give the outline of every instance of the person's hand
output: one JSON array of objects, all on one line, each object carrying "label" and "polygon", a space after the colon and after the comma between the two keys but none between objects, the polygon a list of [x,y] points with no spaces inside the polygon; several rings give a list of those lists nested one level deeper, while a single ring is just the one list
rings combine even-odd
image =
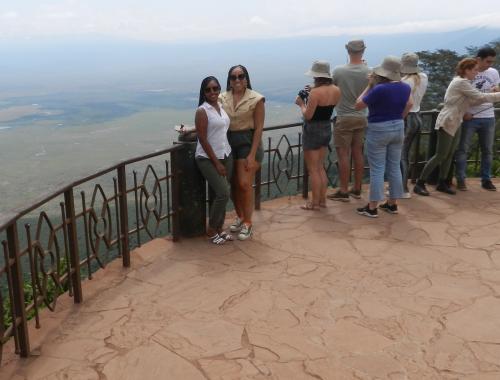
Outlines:
[{"label": "person's hand", "polygon": [[219,162],[217,162],[215,166],[217,173],[221,176],[226,177],[227,175],[226,169],[224,165],[223,165]]},{"label": "person's hand", "polygon": [[304,104],[304,102],[298,95],[295,100],[295,104],[299,106],[300,107],[302,107]]},{"label": "person's hand", "polygon": [[463,117],[464,122],[465,121],[468,121],[473,119],[473,114],[466,112]]},{"label": "person's hand", "polygon": [[246,171],[250,171],[255,169],[257,165],[255,158],[250,155],[249,154],[245,160],[245,169]]}]

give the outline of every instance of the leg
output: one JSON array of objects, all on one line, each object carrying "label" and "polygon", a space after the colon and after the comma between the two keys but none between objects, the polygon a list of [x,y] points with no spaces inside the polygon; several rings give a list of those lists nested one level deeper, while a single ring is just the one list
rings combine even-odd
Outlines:
[{"label": "leg", "polygon": [[348,189],[349,176],[350,166],[349,158],[350,150],[348,147],[341,147],[337,146],[336,149],[338,161],[339,176],[340,186],[340,190],[345,193],[347,193]]},{"label": "leg", "polygon": [[482,118],[480,127],[477,129],[481,154],[481,168],[480,173],[482,181],[487,181],[491,180],[491,170],[493,158],[493,148],[495,132],[495,118]]},{"label": "leg", "polygon": [[392,132],[393,137],[387,147],[386,166],[387,164],[387,175],[389,183],[390,193],[389,204],[394,205],[397,199],[402,198],[404,189],[403,188],[402,174],[400,168],[402,144],[403,144],[404,134],[403,127],[398,131]]},{"label": "leg", "polygon": [[457,180],[459,182],[465,181],[466,176],[467,160],[473,135],[476,129],[474,119],[472,120],[462,122],[462,134],[459,143],[458,148],[455,154],[456,163],[456,167],[455,171]]},{"label": "leg", "polygon": [[322,180],[320,172],[318,169],[318,162],[320,158],[320,149],[312,149],[310,150],[304,150],[304,157],[307,167],[311,183],[312,203],[312,207],[319,206],[320,203]]},{"label": "leg", "polygon": [[241,159],[235,162],[236,181],[232,181],[236,185],[234,190],[237,194],[235,198],[238,204],[235,204],[235,208],[238,215],[243,222],[248,225],[252,225],[252,217],[254,204],[253,199],[253,185],[256,169],[247,171],[245,167],[245,160]]},{"label": "leg", "polygon": [[422,122],[418,113],[410,113],[407,118],[405,124],[405,132],[401,155],[401,164],[402,180],[404,192],[408,192],[408,186],[407,186],[409,171],[409,156],[413,142],[421,128]]},{"label": "leg", "polygon": [[452,145],[453,140],[453,136],[450,135],[442,129],[439,129],[438,134],[437,140],[436,151],[435,155],[430,159],[424,167],[420,176],[420,180],[426,181],[428,177],[436,167],[442,163],[447,157]]},{"label": "leg", "polygon": [[368,126],[366,148],[370,171],[370,192],[369,196],[370,204],[370,208],[372,209],[377,207],[378,202],[384,199],[384,176],[387,150],[386,133],[379,131],[371,131]]},{"label": "leg", "polygon": [[[226,177],[222,177],[216,170],[210,159],[199,158],[196,161],[199,168],[203,176],[204,176],[215,195],[209,211],[209,227],[206,233],[210,236],[221,231],[224,221],[227,203],[229,199],[230,189],[229,183]],[[231,166],[224,162],[230,160],[229,158],[221,161],[226,167]]]},{"label": "leg", "polygon": [[238,189],[239,185],[239,179],[241,175],[239,171],[245,169],[241,167],[241,162],[244,160],[238,159],[234,161],[233,170],[231,180],[231,198],[233,202],[236,214],[240,220],[243,218],[243,210],[242,206],[241,193]]},{"label": "leg", "polygon": [[447,150],[441,163],[439,173],[439,179],[445,181],[448,177],[448,175],[458,144],[460,140],[461,132],[461,127],[456,132],[454,136],[450,139],[448,147],[443,147],[443,150]]},{"label": "leg", "polygon": [[361,191],[362,185],[362,181],[364,170],[364,161],[363,148],[364,140],[365,128],[358,128],[353,131],[353,136],[351,148],[352,150],[352,155],[354,163],[354,185],[353,187],[355,191]]}]

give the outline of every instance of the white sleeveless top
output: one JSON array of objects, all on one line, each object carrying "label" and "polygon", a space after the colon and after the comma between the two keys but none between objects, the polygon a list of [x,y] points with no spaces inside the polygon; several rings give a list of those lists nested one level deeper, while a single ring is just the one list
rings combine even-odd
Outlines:
[{"label": "white sleeveless top", "polygon": [[[222,159],[226,156],[229,156],[231,152],[231,148],[227,139],[227,132],[229,128],[230,121],[229,117],[222,107],[220,105],[220,115],[215,108],[206,102],[205,102],[198,108],[204,109],[208,118],[207,133],[207,139],[218,159]],[[198,140],[195,157],[201,156],[202,157],[209,158]]]}]

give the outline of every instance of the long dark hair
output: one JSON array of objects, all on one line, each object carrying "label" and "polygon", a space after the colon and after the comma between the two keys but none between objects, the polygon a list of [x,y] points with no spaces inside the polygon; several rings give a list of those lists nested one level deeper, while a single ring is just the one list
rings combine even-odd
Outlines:
[{"label": "long dark hair", "polygon": [[246,77],[247,84],[247,88],[250,89],[252,89],[250,80],[248,72],[245,66],[241,65],[236,65],[234,66],[233,66],[229,69],[227,79],[227,84],[226,89],[227,91],[231,90],[230,83],[230,76],[232,71],[237,68],[241,68],[241,69]]},{"label": "long dark hair", "polygon": [[209,82],[214,81],[216,82],[219,87],[220,88],[221,88],[220,84],[217,78],[213,76],[208,76],[202,80],[200,88],[199,100],[198,107],[206,101],[205,90],[205,89]]}]

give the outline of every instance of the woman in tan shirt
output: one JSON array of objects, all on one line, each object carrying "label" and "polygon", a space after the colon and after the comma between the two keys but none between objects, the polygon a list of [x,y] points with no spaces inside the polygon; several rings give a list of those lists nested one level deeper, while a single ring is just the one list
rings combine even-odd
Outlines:
[{"label": "woman in tan shirt", "polygon": [[227,83],[227,91],[219,95],[223,107],[230,119],[228,138],[232,151],[234,163],[234,167],[231,185],[231,194],[237,217],[229,229],[233,232],[239,232],[238,239],[245,240],[252,235],[252,215],[254,207],[253,190],[253,185],[256,172],[260,167],[263,156],[261,141],[265,117],[264,96],[252,90],[250,80],[247,69],[240,64],[229,69]]},{"label": "woman in tan shirt", "polygon": [[439,183],[435,190],[451,194],[456,194],[455,190],[451,189],[446,179],[448,175],[455,150],[460,139],[460,127],[465,113],[471,106],[487,102],[496,102],[500,101],[500,93],[483,93],[472,86],[471,82],[476,76],[478,72],[477,62],[475,58],[465,58],[458,63],[456,70],[457,75],[451,82],[446,91],[444,101],[444,106],[437,117],[435,128],[438,132],[436,151],[435,155],[426,164],[414,188],[414,192],[420,195],[428,196],[429,194],[425,186],[426,180],[436,167],[440,164],[439,175]]}]

